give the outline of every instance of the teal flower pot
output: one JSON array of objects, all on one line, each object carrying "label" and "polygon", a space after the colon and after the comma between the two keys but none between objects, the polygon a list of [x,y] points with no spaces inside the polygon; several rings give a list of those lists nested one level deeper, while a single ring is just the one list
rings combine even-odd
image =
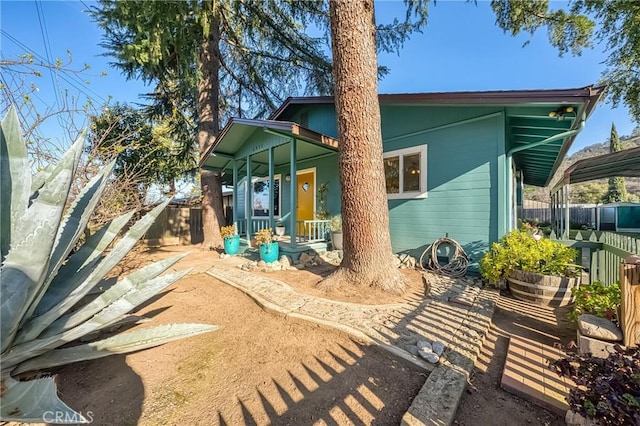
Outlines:
[{"label": "teal flower pot", "polygon": [[226,253],[226,254],[231,255],[237,254],[239,250],[240,242],[239,235],[236,235],[232,237],[228,237],[224,238],[224,249]]},{"label": "teal flower pot", "polygon": [[260,244],[260,259],[267,263],[272,263],[279,259],[279,247],[278,242],[272,242],[268,243]]}]

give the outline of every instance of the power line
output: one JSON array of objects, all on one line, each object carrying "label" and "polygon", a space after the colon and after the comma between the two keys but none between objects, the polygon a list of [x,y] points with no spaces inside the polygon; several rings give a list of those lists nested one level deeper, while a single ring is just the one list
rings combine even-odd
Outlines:
[{"label": "power line", "polygon": [[[50,50],[50,46],[48,32],[46,27],[46,23],[44,19],[44,15],[41,4],[38,0],[34,0],[41,32],[42,37],[46,55],[48,63],[52,64],[53,63]],[[60,102],[58,94],[60,88],[56,80],[53,75],[53,71],[50,67],[49,72],[52,84],[54,88],[54,93],[57,107],[60,108]]]},{"label": "power line", "polygon": [[[75,74],[64,69],[60,69],[61,73],[60,78],[91,100],[95,100],[94,97],[105,103],[107,100],[99,94],[88,87],[84,86],[84,81]],[[0,28],[0,33],[6,37],[19,47],[32,54],[41,61],[46,64],[48,63],[47,59],[42,56],[12,36],[4,30]],[[71,78],[78,80],[76,81],[71,81],[66,77],[67,75]],[[86,91],[92,92],[95,96],[92,96]],[[79,83],[83,86],[78,86]]]}]

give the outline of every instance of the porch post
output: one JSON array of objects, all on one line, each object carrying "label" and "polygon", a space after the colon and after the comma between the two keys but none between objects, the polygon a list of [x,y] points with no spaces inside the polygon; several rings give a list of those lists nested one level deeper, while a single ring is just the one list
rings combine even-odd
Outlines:
[{"label": "porch post", "polygon": [[296,160],[297,156],[296,147],[297,142],[295,138],[291,138],[290,157],[290,174],[291,178],[290,183],[290,217],[291,229],[290,233],[291,239],[291,244],[294,249],[297,245],[297,169]]},{"label": "porch post", "polygon": [[236,230],[239,234],[239,227],[237,223],[238,219],[238,162],[234,159],[232,164],[233,166],[233,186],[232,205],[233,223],[236,228]]},{"label": "porch post", "polygon": [[273,153],[274,149],[272,145],[268,152],[268,156],[269,190],[269,227],[273,229],[271,230],[275,232],[274,215],[274,174]]},{"label": "porch post", "polygon": [[560,187],[558,194],[559,212],[559,234],[557,238],[562,239],[564,232],[564,210],[563,212],[564,204],[564,187]]},{"label": "porch post", "polygon": [[570,185],[566,184],[563,187],[564,191],[565,201],[565,227],[567,239],[569,239],[570,227],[570,213],[569,202],[570,204],[569,197],[569,186]]},{"label": "porch post", "polygon": [[246,165],[247,169],[247,182],[245,202],[245,216],[247,221],[246,230],[247,236],[248,246],[251,247],[252,226],[252,196],[253,192],[252,175],[252,171],[251,156],[247,155]]}]

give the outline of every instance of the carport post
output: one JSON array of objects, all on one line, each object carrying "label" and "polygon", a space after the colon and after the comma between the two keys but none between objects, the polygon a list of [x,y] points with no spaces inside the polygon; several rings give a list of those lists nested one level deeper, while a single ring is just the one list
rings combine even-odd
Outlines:
[{"label": "carport post", "polygon": [[253,190],[252,177],[252,171],[251,156],[247,155],[246,165],[247,167],[246,191],[245,208],[245,215],[247,222],[246,230],[248,246],[251,247],[252,225],[252,194]]},{"label": "carport post", "polygon": [[291,138],[290,155],[290,174],[291,178],[290,183],[290,225],[291,245],[294,249],[297,245],[297,168],[296,161],[297,155],[296,146],[297,142],[295,138]]},{"label": "carport post", "polygon": [[233,203],[232,205],[233,223],[238,233],[240,232],[237,222],[238,220],[238,191],[237,187],[238,183],[238,162],[234,159],[232,163],[233,167]]}]

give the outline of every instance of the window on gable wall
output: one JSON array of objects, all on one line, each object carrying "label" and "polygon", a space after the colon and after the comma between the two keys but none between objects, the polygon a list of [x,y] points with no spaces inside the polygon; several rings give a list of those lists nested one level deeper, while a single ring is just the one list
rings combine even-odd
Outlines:
[{"label": "window on gable wall", "polygon": [[422,198],[426,197],[427,191],[426,179],[427,173],[427,145],[418,146],[384,153],[384,166],[387,195],[389,199],[410,198]]}]

